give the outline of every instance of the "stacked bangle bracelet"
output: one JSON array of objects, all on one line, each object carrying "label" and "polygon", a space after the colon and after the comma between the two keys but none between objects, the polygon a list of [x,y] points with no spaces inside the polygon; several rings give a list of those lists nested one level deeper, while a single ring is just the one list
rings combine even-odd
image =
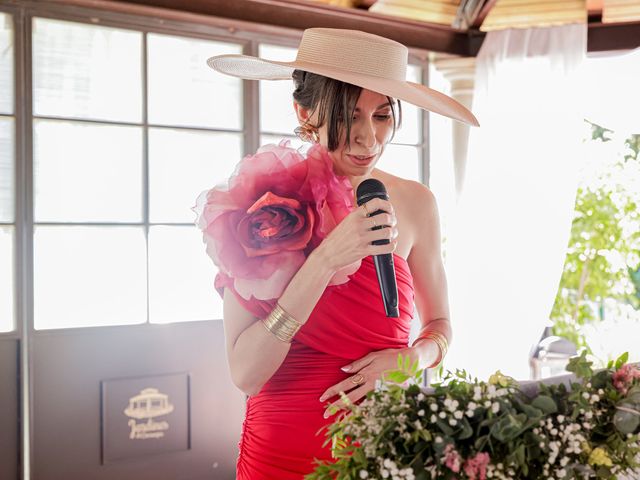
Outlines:
[{"label": "stacked bangle bracelet", "polygon": [[261,320],[262,324],[266,329],[280,340],[287,343],[291,343],[298,330],[302,327],[301,323],[297,321],[290,315],[276,302],[276,306],[266,318]]},{"label": "stacked bangle bracelet", "polygon": [[429,368],[436,366],[443,360],[447,353],[448,349],[448,341],[444,335],[436,331],[430,330],[426,330],[420,334],[418,338],[413,342],[412,346],[414,346],[420,341],[424,339],[429,339],[435,342],[439,349],[439,355],[437,359]]}]

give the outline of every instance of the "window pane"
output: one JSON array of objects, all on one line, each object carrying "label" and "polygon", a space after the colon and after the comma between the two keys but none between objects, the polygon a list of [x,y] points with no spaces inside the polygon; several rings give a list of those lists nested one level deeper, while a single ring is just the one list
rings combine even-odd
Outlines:
[{"label": "window pane", "polygon": [[420,181],[420,156],[418,147],[388,144],[376,167],[384,171],[403,178],[418,181]]},{"label": "window pane", "polygon": [[14,111],[14,102],[13,98],[14,92],[14,72],[13,67],[14,63],[13,52],[13,37],[14,39],[12,16],[4,13],[0,12],[0,113],[12,114]]},{"label": "window pane", "polygon": [[43,329],[134,324],[147,321],[146,306],[146,251],[143,227],[50,227],[36,226],[34,236],[34,323],[36,329]]},{"label": "window pane", "polygon": [[222,319],[222,300],[214,288],[214,279],[217,269],[205,254],[205,246],[202,241],[202,233],[193,226],[154,226],[149,230],[149,300],[150,319],[151,323],[161,323],[213,319]]},{"label": "window pane", "polygon": [[[292,103],[293,99],[292,95],[294,88],[292,80],[280,80],[278,81],[263,81],[259,82],[260,94],[260,128],[261,132],[292,134],[294,129],[298,126],[296,115]],[[296,49],[288,47],[284,47],[272,45],[261,44],[259,47],[259,55],[264,58],[279,61],[291,61],[295,60],[296,54]]]},{"label": "window pane", "polygon": [[0,226],[0,332],[6,332],[14,329],[14,263],[13,259],[14,255],[14,228],[11,226]]},{"label": "window pane", "polygon": [[35,217],[37,222],[50,221],[90,221],[137,222],[142,220],[142,132],[140,127],[109,126],[63,121],[36,120],[34,124],[35,198]]},{"label": "window pane", "polygon": [[0,222],[14,222],[14,122],[13,118],[0,117]]},{"label": "window pane", "polygon": [[240,45],[156,34],[148,34],[148,70],[149,122],[155,124],[195,126],[241,130],[242,126],[242,80],[215,71],[207,66],[206,61],[211,56],[222,54],[237,54],[242,53]]},{"label": "window pane", "polygon": [[228,178],[242,157],[242,136],[238,134],[212,133],[167,129],[151,128],[149,132],[150,216],[151,222],[161,223],[178,222],[194,222],[194,214],[191,210],[199,193]]},{"label": "window pane", "polygon": [[[422,114],[419,108],[405,101],[401,101],[403,118],[402,127],[396,133],[392,143],[414,144],[413,145],[420,143],[420,132],[422,128]],[[421,67],[413,65],[408,65],[407,72],[407,80],[417,83],[421,83]]]},{"label": "window pane", "polygon": [[39,115],[64,116],[84,118],[140,122],[142,117],[141,32],[48,19],[35,18],[33,22],[33,50],[34,114]]}]

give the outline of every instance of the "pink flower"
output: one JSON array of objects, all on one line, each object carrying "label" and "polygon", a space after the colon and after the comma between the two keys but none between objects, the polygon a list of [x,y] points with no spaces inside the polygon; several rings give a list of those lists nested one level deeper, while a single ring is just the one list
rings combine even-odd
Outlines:
[{"label": "pink flower", "polygon": [[470,480],[486,480],[486,470],[490,460],[488,453],[484,452],[479,452],[473,457],[466,460],[463,467],[464,472]]},{"label": "pink flower", "polygon": [[[354,207],[353,190],[347,177],[337,177],[333,171],[333,163],[326,149],[317,143],[309,148],[306,155],[288,145],[289,140],[282,140],[279,145],[271,144],[261,147],[257,152],[242,159],[226,185],[220,185],[201,193],[192,209],[197,215],[195,222],[202,231],[207,253],[221,272],[234,279],[234,289],[247,301],[252,297],[261,300],[277,299],[308,255]],[[336,273],[329,284],[343,284],[359,269],[359,261]]]},{"label": "pink flower", "polygon": [[634,380],[640,379],[640,369],[636,366],[628,363],[621,366],[617,371],[613,373],[612,377],[613,385],[621,394],[626,395]]},{"label": "pink flower", "polygon": [[462,459],[458,451],[454,448],[453,444],[449,444],[445,447],[444,454],[444,461],[446,466],[453,472],[458,473],[460,470]]}]

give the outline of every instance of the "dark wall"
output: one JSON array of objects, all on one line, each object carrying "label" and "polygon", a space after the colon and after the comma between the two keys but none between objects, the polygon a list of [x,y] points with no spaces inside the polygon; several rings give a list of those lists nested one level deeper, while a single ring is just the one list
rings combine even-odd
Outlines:
[{"label": "dark wall", "polygon": [[[33,463],[32,480],[130,480],[235,479],[235,463],[245,404],[245,396],[231,383],[226,363],[222,321],[166,325],[151,325],[85,329],[74,331],[37,332],[33,340]],[[104,462],[102,433],[121,430],[129,419],[123,413],[131,394],[122,398],[123,388],[135,393],[145,387],[158,387],[162,393],[169,393],[169,401],[177,406],[170,416],[157,417],[152,420],[172,419],[167,435],[172,435],[183,427],[182,419],[187,418],[189,445],[185,446],[183,429],[173,444],[158,440],[131,441],[123,436],[108,439],[119,459]],[[103,417],[103,393],[111,396],[109,400],[115,407]],[[183,407],[184,389],[188,388],[188,418]],[[108,428],[107,422],[117,422],[116,429]],[[132,389],[131,384],[139,381],[139,385]]]},{"label": "dark wall", "polygon": [[19,425],[18,421],[19,415],[18,382],[19,348],[19,340],[8,339],[0,339],[0,480],[18,480],[19,450]]}]

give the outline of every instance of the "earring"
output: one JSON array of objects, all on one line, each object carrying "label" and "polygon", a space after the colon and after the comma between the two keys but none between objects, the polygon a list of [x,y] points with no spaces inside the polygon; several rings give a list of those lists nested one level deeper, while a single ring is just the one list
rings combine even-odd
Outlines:
[{"label": "earring", "polygon": [[319,143],[319,136],[318,129],[309,124],[306,123],[302,125],[295,128],[294,132],[298,138],[299,138],[303,141],[313,143]]}]

